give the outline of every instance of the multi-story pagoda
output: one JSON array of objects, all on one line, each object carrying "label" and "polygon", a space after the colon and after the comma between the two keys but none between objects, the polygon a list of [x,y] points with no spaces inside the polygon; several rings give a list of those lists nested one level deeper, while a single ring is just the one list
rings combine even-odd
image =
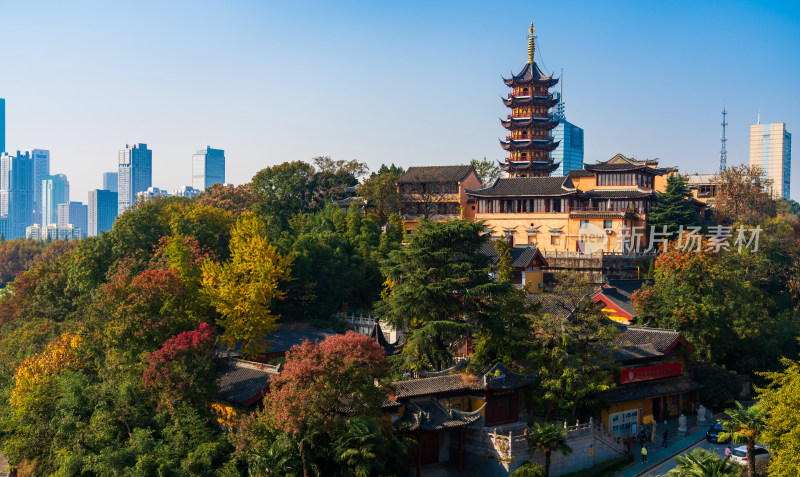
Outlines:
[{"label": "multi-story pagoda", "polygon": [[528,39],[528,62],[519,73],[503,81],[513,90],[503,102],[511,111],[506,120],[501,120],[502,125],[511,133],[501,142],[501,146],[511,154],[499,165],[511,177],[534,177],[547,176],[558,167],[549,154],[558,147],[558,141],[554,141],[551,132],[560,122],[551,115],[551,108],[558,103],[558,99],[548,89],[557,84],[558,80],[544,74],[534,62],[535,40],[533,24],[531,24]]}]

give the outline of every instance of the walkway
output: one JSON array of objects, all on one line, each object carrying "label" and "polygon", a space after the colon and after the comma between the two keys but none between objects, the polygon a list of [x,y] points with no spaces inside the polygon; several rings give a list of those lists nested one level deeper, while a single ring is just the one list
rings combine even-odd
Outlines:
[{"label": "walkway", "polygon": [[704,425],[691,427],[688,432],[687,436],[680,438],[668,440],[668,447],[659,446],[660,442],[648,444],[648,462],[643,464],[641,461],[641,447],[637,444],[632,447],[632,451],[637,460],[634,464],[615,475],[615,477],[631,477],[644,476],[664,462],[681,453],[703,439],[710,423]]}]

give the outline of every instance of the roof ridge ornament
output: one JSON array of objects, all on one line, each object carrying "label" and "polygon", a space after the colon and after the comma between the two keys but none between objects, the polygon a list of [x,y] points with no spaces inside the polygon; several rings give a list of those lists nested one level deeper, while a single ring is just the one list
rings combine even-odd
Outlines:
[{"label": "roof ridge ornament", "polygon": [[528,40],[528,57],[529,55],[528,63],[534,63],[535,44],[535,40],[536,36],[534,35],[535,29],[533,26],[533,23],[531,23],[529,31]]}]

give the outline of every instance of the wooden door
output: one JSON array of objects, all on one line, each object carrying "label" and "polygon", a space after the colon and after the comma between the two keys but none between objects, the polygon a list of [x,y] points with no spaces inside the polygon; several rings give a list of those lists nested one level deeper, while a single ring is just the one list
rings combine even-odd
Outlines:
[{"label": "wooden door", "polygon": [[434,431],[428,432],[420,431],[419,438],[422,465],[437,463],[439,460],[439,431]]}]

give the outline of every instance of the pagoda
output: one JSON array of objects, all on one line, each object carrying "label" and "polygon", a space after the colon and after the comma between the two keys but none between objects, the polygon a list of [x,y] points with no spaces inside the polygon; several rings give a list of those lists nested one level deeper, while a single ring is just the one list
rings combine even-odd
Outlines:
[{"label": "pagoda", "polygon": [[502,126],[510,132],[504,140],[500,140],[502,148],[510,153],[504,163],[500,163],[500,168],[506,172],[509,177],[532,177],[549,176],[558,166],[549,155],[557,147],[559,142],[552,139],[551,132],[560,122],[551,114],[551,110],[558,102],[558,98],[548,90],[559,82],[558,80],[544,74],[534,61],[535,40],[533,24],[531,24],[528,39],[528,62],[519,73],[508,79],[502,78],[506,85],[513,89],[503,103],[512,110],[505,121],[501,119]]}]

